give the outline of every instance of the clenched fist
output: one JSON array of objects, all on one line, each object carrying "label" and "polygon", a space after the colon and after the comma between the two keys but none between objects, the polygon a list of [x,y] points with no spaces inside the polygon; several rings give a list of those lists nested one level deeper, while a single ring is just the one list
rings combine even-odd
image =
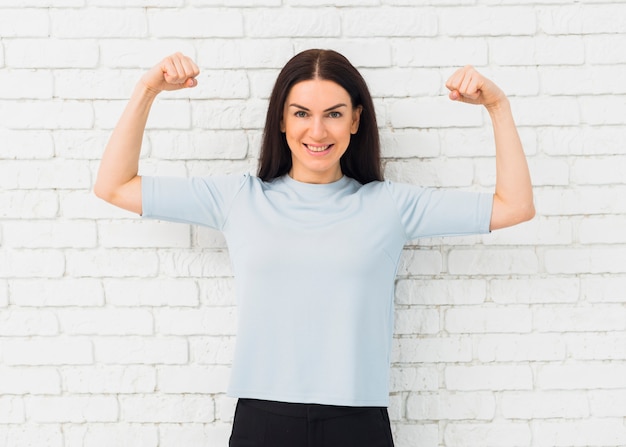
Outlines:
[{"label": "clenched fist", "polygon": [[502,90],[494,83],[482,75],[473,67],[469,65],[457,70],[448,80],[445,85],[450,90],[449,97],[450,99],[467,103],[483,105],[489,109],[498,106],[506,97]]},{"label": "clenched fist", "polygon": [[199,73],[199,69],[192,59],[180,53],[175,53],[165,58],[142,76],[141,81],[146,88],[156,93],[166,90],[167,91],[178,90],[184,88],[196,87],[197,83],[196,77]]}]

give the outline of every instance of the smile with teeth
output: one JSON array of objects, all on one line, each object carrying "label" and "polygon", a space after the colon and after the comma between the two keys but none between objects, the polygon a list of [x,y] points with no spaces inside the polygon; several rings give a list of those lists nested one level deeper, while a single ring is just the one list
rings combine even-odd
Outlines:
[{"label": "smile with teeth", "polygon": [[328,150],[332,145],[333,144],[321,145],[317,145],[305,144],[306,148],[311,151],[314,152],[322,152]]}]

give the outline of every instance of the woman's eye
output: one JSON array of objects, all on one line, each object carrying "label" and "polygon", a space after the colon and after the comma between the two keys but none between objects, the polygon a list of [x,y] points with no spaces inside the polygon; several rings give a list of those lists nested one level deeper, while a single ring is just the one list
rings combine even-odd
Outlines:
[{"label": "woman's eye", "polygon": [[341,113],[336,111],[332,112],[330,112],[329,115],[330,118],[339,118],[341,117]]},{"label": "woman's eye", "polygon": [[295,111],[295,116],[301,118],[306,117],[306,112],[302,111],[297,111],[296,113]]}]

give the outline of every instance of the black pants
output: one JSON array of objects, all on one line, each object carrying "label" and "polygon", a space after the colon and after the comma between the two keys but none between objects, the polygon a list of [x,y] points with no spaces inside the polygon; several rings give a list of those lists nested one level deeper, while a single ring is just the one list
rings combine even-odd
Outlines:
[{"label": "black pants", "polygon": [[229,446],[234,447],[393,447],[393,443],[388,413],[385,407],[347,407],[311,404],[299,404],[247,399],[238,399]]}]

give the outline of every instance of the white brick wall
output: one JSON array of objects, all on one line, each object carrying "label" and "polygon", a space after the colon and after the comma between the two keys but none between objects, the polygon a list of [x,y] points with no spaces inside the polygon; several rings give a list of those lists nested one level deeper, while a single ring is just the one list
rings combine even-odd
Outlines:
[{"label": "white brick wall", "polygon": [[538,214],[533,222],[482,237],[422,240],[406,249],[399,270],[390,411],[398,447],[517,446],[626,446],[626,95],[626,2],[615,0],[423,0],[0,0],[0,447],[226,446],[235,402],[225,396],[236,327],[232,272],[222,236],[211,230],[139,220],[96,199],[90,191],[103,147],[138,76],[165,55],[179,50],[195,58],[202,68],[198,89],[165,95],[157,101],[149,122],[141,168],[144,173],[191,175],[254,170],[267,98],[279,68],[295,53],[309,47],[331,47],[345,53],[362,71],[375,95],[388,177],[426,185],[490,190],[493,186],[493,145],[487,116],[482,110],[447,102],[443,82],[456,66],[472,63],[494,78],[509,94],[532,169]]}]

